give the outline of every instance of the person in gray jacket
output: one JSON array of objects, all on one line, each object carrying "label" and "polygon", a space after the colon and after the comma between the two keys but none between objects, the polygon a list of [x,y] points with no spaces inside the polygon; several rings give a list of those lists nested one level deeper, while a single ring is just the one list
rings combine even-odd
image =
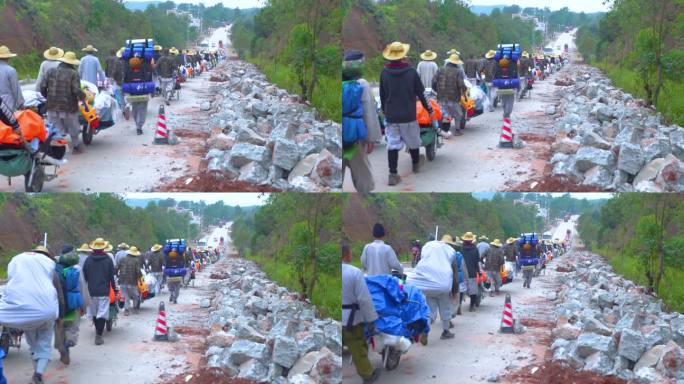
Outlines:
[{"label": "person in gray jacket", "polygon": [[9,59],[18,56],[11,52],[7,46],[0,46],[0,96],[13,113],[23,106],[24,100],[20,85],[19,85],[17,72],[9,63]]},{"label": "person in gray jacket", "polygon": [[418,64],[416,69],[418,73],[422,83],[425,88],[432,88],[433,79],[438,70],[438,65],[434,61],[437,57],[436,53],[430,50],[427,50],[420,55],[421,60]]},{"label": "person in gray jacket", "polygon": [[403,273],[403,268],[391,246],[387,245],[382,239],[385,237],[385,230],[382,224],[376,223],[373,227],[373,236],[375,240],[365,246],[362,252],[361,259],[364,271],[368,275],[372,275],[391,274],[392,270],[396,270],[400,273]]},{"label": "person in gray jacket", "polygon": [[64,56],[64,52],[62,49],[55,47],[51,47],[44,52],[43,56],[47,59],[43,61],[40,66],[36,82],[36,91],[39,92],[41,91],[40,86],[41,88],[42,79],[47,75],[48,71],[59,66],[60,62],[59,60]]},{"label": "person in gray jacket", "polygon": [[343,81],[357,81],[363,89],[362,99],[363,113],[363,120],[368,133],[367,139],[363,142],[358,142],[353,155],[350,159],[343,158],[343,168],[349,167],[353,183],[356,190],[362,194],[367,194],[374,190],[375,185],[370,163],[368,159],[368,154],[372,153],[374,147],[374,143],[380,141],[382,136],[377,110],[371,87],[367,80],[362,78],[362,74],[365,61],[363,52],[353,50],[346,52],[343,65]]}]

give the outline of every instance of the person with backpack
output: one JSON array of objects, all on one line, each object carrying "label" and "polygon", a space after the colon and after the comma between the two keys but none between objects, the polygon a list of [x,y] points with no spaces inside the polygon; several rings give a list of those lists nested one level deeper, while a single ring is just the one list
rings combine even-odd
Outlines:
[{"label": "person with backpack", "polygon": [[465,125],[460,122],[465,122],[463,108],[460,102],[462,96],[466,94],[467,89],[464,82],[463,72],[457,66],[463,64],[458,55],[452,54],[448,59],[446,65],[439,69],[432,82],[432,88],[437,94],[438,102],[442,109],[442,111],[447,113],[452,118],[450,132],[452,135],[461,136]]},{"label": "person with backpack", "polygon": [[156,282],[154,287],[150,287],[151,291],[155,293],[155,295],[159,294],[161,291],[163,275],[164,263],[164,258],[161,252],[163,246],[159,244],[155,244],[155,245],[151,247],[150,252],[147,259],[147,268],[154,277]]},{"label": "person with backpack", "polygon": [[494,291],[489,293],[491,297],[498,293],[502,284],[501,273],[500,275],[501,268],[505,263],[502,247],[503,245],[498,238],[490,243],[490,246],[484,254],[483,258],[485,261],[485,270],[489,278],[493,281]]},{"label": "person with backpack", "polygon": [[397,185],[401,180],[398,171],[398,160],[399,152],[404,146],[408,146],[412,161],[412,169],[414,173],[418,173],[425,157],[420,154],[421,140],[419,126],[417,120],[416,97],[420,101],[423,107],[429,112],[430,116],[434,115],[432,107],[425,97],[425,89],[416,70],[412,67],[407,57],[411,45],[398,42],[393,42],[387,46],[383,52],[383,57],[388,61],[381,72],[379,88],[381,107],[387,122],[387,126],[385,131],[387,142],[389,171],[388,182],[390,186]]},{"label": "person with backpack", "polygon": [[106,322],[109,317],[109,309],[110,301],[109,299],[110,287],[114,289],[115,293],[119,291],[115,279],[115,270],[112,258],[106,253],[109,243],[100,237],[88,244],[92,251],[86,260],[83,266],[83,275],[88,288],[88,292],[90,296],[90,304],[88,307],[87,316],[92,317],[96,330],[95,345],[101,345],[104,343],[103,334]]},{"label": "person with backpack", "polygon": [[362,76],[365,61],[364,54],[359,51],[352,50],[345,54],[342,73],[343,81],[342,103],[343,107],[343,148],[345,152],[343,159],[343,173],[345,168],[349,167],[354,186],[358,193],[365,194],[370,193],[375,187],[374,180],[368,156],[373,150],[373,143],[379,141],[382,136],[375,102],[370,85]]},{"label": "person with backpack", "polygon": [[139,290],[138,289],[138,283],[142,276],[141,270],[143,265],[140,259],[141,254],[135,246],[131,246],[127,251],[127,256],[117,265],[116,270],[119,281],[121,292],[125,300],[124,316],[129,316],[129,308],[135,309],[135,304],[141,299]]},{"label": "person with backpack", "polygon": [[8,280],[0,300],[0,325],[22,330],[33,361],[34,372],[31,384],[44,384],[43,377],[52,355],[52,341],[56,322],[63,318],[65,311],[64,297],[59,276],[55,269],[55,262],[50,251],[45,246],[39,246],[34,249],[15,256],[10,260],[7,269]]},{"label": "person with backpack", "polygon": [[539,257],[541,250],[536,238],[536,234],[530,235],[532,236],[524,235],[520,240],[520,262],[522,266],[523,278],[523,287],[531,288],[531,283],[536,267],[539,263]]},{"label": "person with backpack", "polygon": [[169,251],[165,253],[165,267],[164,272],[167,277],[167,283],[170,294],[169,301],[170,303],[177,304],[181,286],[183,279],[187,272],[185,253],[174,247]]},{"label": "person with backpack", "polygon": [[474,312],[476,307],[479,307],[478,290],[478,286],[477,277],[480,272],[480,257],[478,249],[474,243],[475,239],[475,235],[471,232],[467,232],[460,237],[463,243],[462,252],[466,267],[465,279],[467,286],[467,292],[470,298],[470,304],[469,311]]},{"label": "person with backpack", "polygon": [[497,98],[501,101],[503,110],[503,118],[504,122],[499,145],[502,147],[513,147],[513,137],[510,125],[511,125],[510,117],[512,113],[516,94],[520,86],[518,74],[519,47],[518,43],[511,46],[506,46],[500,45],[495,56],[495,68],[493,84],[497,90]]},{"label": "person with backpack", "polygon": [[70,355],[69,350],[76,345],[78,341],[80,321],[89,303],[89,296],[87,292],[85,281],[78,263],[80,258],[71,244],[63,245],[61,254],[57,261],[56,270],[61,281],[61,285],[65,301],[65,313],[63,318],[55,325],[55,332],[54,345],[60,354],[60,361],[66,365],[70,365]]},{"label": "person with backpack", "polygon": [[153,58],[154,53],[152,40],[147,39],[145,40],[136,40],[129,42],[125,49],[123,54],[124,64],[124,79],[123,86],[124,92],[129,95],[127,99],[130,105],[127,109],[132,115],[136,125],[136,131],[138,135],[143,135],[143,127],[146,121],[148,104],[150,97],[155,91],[155,84],[153,80],[153,76],[155,69],[155,64]]},{"label": "person with backpack", "polygon": [[169,56],[169,50],[164,48],[162,55],[156,63],[156,69],[160,79],[161,93],[167,106],[170,105],[170,100],[173,94],[173,90],[175,85],[176,70],[176,63],[174,59]]},{"label": "person with backpack", "polygon": [[90,44],[85,48],[81,50],[87,54],[80,60],[79,75],[82,80],[87,81],[99,87],[98,81],[105,81],[105,73],[98,58],[93,54],[99,51]]},{"label": "person with backpack", "polygon": [[528,91],[528,79],[532,74],[533,66],[532,62],[529,57],[529,53],[523,50],[521,58],[518,62],[518,74],[520,81],[520,85],[517,97],[519,100],[523,98]]}]

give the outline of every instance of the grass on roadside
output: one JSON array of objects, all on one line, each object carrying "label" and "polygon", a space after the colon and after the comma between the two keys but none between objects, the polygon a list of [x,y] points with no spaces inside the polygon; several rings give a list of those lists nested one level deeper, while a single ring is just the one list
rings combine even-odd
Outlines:
[{"label": "grass on roadside", "polygon": [[[341,273],[336,275],[326,274],[320,273],[311,300],[320,312],[323,317],[329,317],[339,320],[341,319]],[[297,279],[296,274],[292,266],[283,262],[271,258],[267,258],[259,256],[248,256],[247,258],[259,264],[268,277],[279,284],[295,291],[300,291],[301,287]]]},{"label": "grass on roadside", "polygon": [[[646,285],[647,283],[643,268],[636,257],[612,249],[596,248],[595,252],[603,256],[613,267],[617,273],[641,285]],[[659,296],[664,302],[669,309],[680,312],[684,312],[684,284],[681,283],[684,281],[684,270],[677,269],[670,267],[666,267],[664,277],[662,281]]]}]

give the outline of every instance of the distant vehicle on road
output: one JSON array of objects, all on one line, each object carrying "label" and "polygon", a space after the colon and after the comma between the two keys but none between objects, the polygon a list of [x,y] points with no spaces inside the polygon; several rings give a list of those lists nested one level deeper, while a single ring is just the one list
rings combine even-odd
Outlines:
[{"label": "distant vehicle on road", "polygon": [[567,222],[570,220],[571,216],[569,213],[564,216],[564,221]]},{"label": "distant vehicle on road", "polygon": [[549,232],[544,232],[542,236],[542,240],[552,240],[553,238],[552,234]]}]

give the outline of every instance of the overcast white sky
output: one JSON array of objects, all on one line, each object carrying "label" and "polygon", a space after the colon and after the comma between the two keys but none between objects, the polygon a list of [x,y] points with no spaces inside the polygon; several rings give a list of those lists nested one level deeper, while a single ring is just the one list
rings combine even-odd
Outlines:
[{"label": "overcast white sky", "polygon": [[564,7],[568,7],[572,11],[589,13],[609,10],[610,5],[603,5],[601,0],[555,0],[551,1],[547,0],[515,0],[511,1],[493,0],[471,0],[471,5],[511,5],[516,4],[523,8],[528,7],[532,7],[543,8],[548,6],[552,10],[557,10]]},{"label": "overcast white sky", "polygon": [[[265,0],[173,0],[176,4],[185,3],[203,4],[207,6],[211,6],[222,2],[224,6],[230,8],[246,8],[263,7],[265,4]],[[146,0],[127,0],[125,1],[137,2],[144,1]]]},{"label": "overcast white sky", "polygon": [[233,206],[237,205],[246,206],[263,205],[268,196],[267,194],[253,193],[128,193],[123,195],[129,199],[164,199],[171,198],[177,201],[205,201],[208,205],[222,200],[225,205]]}]

